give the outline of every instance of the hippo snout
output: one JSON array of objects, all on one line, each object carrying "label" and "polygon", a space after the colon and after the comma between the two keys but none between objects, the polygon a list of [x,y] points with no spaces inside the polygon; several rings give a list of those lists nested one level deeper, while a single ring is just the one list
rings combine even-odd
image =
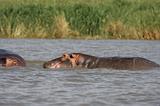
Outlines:
[{"label": "hippo snout", "polygon": [[47,68],[48,64],[46,63],[44,63],[43,66],[43,68]]}]

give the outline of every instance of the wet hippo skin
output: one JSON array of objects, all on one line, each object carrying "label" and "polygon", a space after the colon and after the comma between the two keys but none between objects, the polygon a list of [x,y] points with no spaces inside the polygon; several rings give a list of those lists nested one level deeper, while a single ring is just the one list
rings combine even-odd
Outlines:
[{"label": "wet hippo skin", "polygon": [[144,58],[138,57],[98,57],[85,54],[79,53],[73,53],[69,54],[65,53],[66,54],[62,54],[64,55],[60,57],[44,63],[43,67],[46,68],[91,68],[89,69],[96,68],[106,68],[111,69],[128,70],[144,70],[153,68],[158,67],[160,67],[158,64],[152,61],[148,60]]},{"label": "wet hippo skin", "polygon": [[53,68],[51,69],[60,68],[72,68],[72,65],[70,61],[68,60],[62,61],[62,57],[57,58],[46,62],[43,64],[44,69],[45,68]]},{"label": "wet hippo skin", "polygon": [[20,56],[17,54],[8,50],[0,49],[0,66],[4,67],[8,67],[21,66],[23,67],[26,66],[25,60]]}]

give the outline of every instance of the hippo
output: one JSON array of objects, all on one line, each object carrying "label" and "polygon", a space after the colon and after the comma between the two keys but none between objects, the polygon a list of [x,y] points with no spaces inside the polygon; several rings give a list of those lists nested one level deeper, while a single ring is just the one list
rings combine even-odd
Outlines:
[{"label": "hippo", "polygon": [[20,56],[17,54],[8,50],[0,49],[0,66],[5,67],[9,67],[22,66],[22,67],[26,66],[25,60]]},{"label": "hippo", "polygon": [[144,58],[140,57],[98,57],[85,54],[81,53],[69,53],[71,54],[64,53],[61,57],[54,59],[44,63],[43,66],[45,68],[52,68],[50,69],[59,68],[87,68],[91,69],[96,68],[106,68],[110,69],[127,70],[142,70],[151,69],[156,67],[160,67],[160,65],[154,62]]}]

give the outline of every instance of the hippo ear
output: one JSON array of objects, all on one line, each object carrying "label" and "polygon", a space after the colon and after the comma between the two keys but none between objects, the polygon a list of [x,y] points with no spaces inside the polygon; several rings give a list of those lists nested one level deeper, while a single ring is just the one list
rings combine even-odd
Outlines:
[{"label": "hippo ear", "polygon": [[63,53],[62,57],[67,57],[69,55],[67,53]]},{"label": "hippo ear", "polygon": [[68,59],[69,59],[70,56],[66,53],[65,52],[62,56],[62,61],[64,61]]}]

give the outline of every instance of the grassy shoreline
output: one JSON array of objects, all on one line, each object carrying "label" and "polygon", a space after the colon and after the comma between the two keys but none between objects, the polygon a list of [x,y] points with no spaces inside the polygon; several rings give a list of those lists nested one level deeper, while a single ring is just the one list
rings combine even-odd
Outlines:
[{"label": "grassy shoreline", "polygon": [[76,0],[78,1],[72,0],[41,0],[37,1],[37,0],[33,1],[29,0],[0,0],[0,38],[41,38],[54,39],[58,38],[71,39],[139,39],[156,40],[160,40],[160,1],[156,0],[151,1],[147,0]]}]

